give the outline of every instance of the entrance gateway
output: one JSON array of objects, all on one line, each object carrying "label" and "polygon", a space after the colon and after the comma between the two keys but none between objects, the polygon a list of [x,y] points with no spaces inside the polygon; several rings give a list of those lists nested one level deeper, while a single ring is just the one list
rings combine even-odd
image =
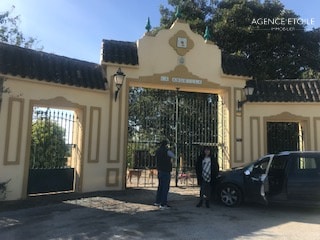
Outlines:
[{"label": "entrance gateway", "polygon": [[167,139],[170,143],[171,149],[175,152],[178,157],[173,162],[173,178],[171,184],[178,186],[184,185],[188,186],[197,184],[194,170],[195,162],[203,146],[210,146],[221,167],[225,166],[223,155],[224,140],[226,139],[225,132],[217,127],[225,120],[223,112],[223,103],[217,94],[202,93],[182,92],[177,89],[176,91],[152,89],[138,88],[132,87],[129,91],[129,118],[127,160],[127,186],[143,187],[152,186],[157,183],[155,151],[159,146],[160,140]]},{"label": "entrance gateway", "polygon": [[169,140],[171,149],[177,154],[177,158],[173,163],[173,176],[172,185],[197,185],[194,168],[195,162],[203,146],[210,146],[218,160],[221,169],[229,168],[230,164],[228,159],[229,155],[228,142],[229,138],[228,133],[228,112],[225,101],[226,93],[222,94],[225,90],[218,86],[189,72],[185,65],[179,64],[174,70],[166,73],[141,77],[137,80],[132,79],[128,80],[129,87],[128,90],[129,95],[128,118],[128,141],[126,170],[127,176],[127,182],[126,186],[153,186],[156,182],[156,164],[154,155],[160,141],[163,139]]},{"label": "entrance gateway", "polygon": [[[282,112],[276,114],[276,119],[271,114],[279,111],[275,106],[269,107],[271,111],[263,113],[257,104],[244,98],[242,91],[249,78],[246,74],[245,67],[236,57],[222,55],[221,50],[211,42],[192,32],[188,24],[178,19],[170,29],[160,30],[155,36],[147,33],[135,43],[104,40],[103,45],[103,63],[110,79],[120,66],[127,78],[124,84],[125,89],[120,94],[118,100],[114,102],[110,112],[112,116],[122,116],[124,122],[111,121],[111,136],[115,136],[117,127],[122,124],[127,124],[125,129],[129,129],[129,133],[123,130],[123,151],[114,152],[117,146],[112,140],[110,149],[112,158],[112,162],[121,161],[121,153],[123,153],[123,171],[125,178],[123,187],[130,186],[146,185],[149,178],[155,176],[152,171],[155,167],[154,154],[156,144],[163,138],[167,138],[171,142],[171,147],[178,154],[178,158],[174,165],[175,185],[177,185],[180,176],[185,173],[192,175],[195,158],[198,154],[201,146],[208,145],[215,149],[221,169],[236,167],[250,161],[257,159],[271,149],[275,151],[280,151],[267,143],[269,131],[270,125],[276,125],[276,132],[286,125],[270,124],[266,130],[267,122],[281,121],[288,122],[277,118],[283,116]],[[280,136],[287,136],[286,145],[290,143],[290,148],[302,149],[304,143],[300,133],[302,128],[289,128],[299,137],[291,140],[285,132]],[[195,106],[197,117],[193,118],[190,106]],[[109,81],[111,90],[115,89],[113,81]],[[200,135],[205,135],[205,139],[198,139]],[[132,178],[136,178],[137,182],[132,182]],[[210,124],[203,127],[206,122]],[[244,105],[239,103],[249,102]],[[309,121],[300,118],[305,122]],[[206,135],[206,131],[211,134]]]},{"label": "entrance gateway", "polygon": [[[101,64],[95,64],[0,43],[1,52],[0,87],[9,88],[11,93],[0,93],[0,151],[2,155],[0,171],[0,183],[7,183],[7,200],[27,198],[31,153],[32,117],[33,107],[46,107],[70,110],[74,112],[79,132],[74,135],[70,167],[74,169],[74,191],[79,192],[122,190],[126,188],[127,164],[131,168],[140,167],[139,159],[147,154],[153,155],[153,143],[163,136],[168,136],[173,148],[179,149],[178,173],[190,170],[199,146],[211,144],[216,148],[221,168],[237,167],[260,157],[271,151],[279,151],[278,146],[273,139],[286,138],[286,146],[303,150],[320,150],[319,80],[262,81],[264,83],[255,83],[255,94],[248,99],[244,98],[242,91],[248,79],[244,63],[234,56],[228,56],[221,53],[217,46],[191,31],[189,25],[177,19],[170,29],[160,30],[155,36],[147,32],[138,42],[127,42],[103,39]],[[113,77],[120,67],[127,79],[119,92],[113,81]],[[134,102],[139,100],[142,93],[146,109],[131,110]],[[141,91],[139,98],[131,100],[131,91]],[[205,135],[198,129],[203,129],[213,134]],[[135,112],[146,114],[135,119]],[[142,166],[152,167],[153,163],[149,157],[150,163]],[[193,109],[197,109],[197,114],[192,114]],[[201,140],[200,135],[208,137]],[[161,119],[168,123],[161,123]]]},{"label": "entrance gateway", "polygon": [[[229,75],[233,72],[222,68],[223,58],[220,49],[211,42],[192,32],[188,24],[180,20],[176,20],[170,29],[160,30],[154,37],[148,33],[135,43],[110,40],[103,40],[102,64],[106,72],[112,101],[110,108],[110,150],[108,162],[113,164],[123,162],[123,187],[132,186],[151,186],[156,183],[154,152],[162,138],[169,140],[171,149],[179,156],[174,163],[173,180],[172,185],[181,185],[181,178],[184,185],[196,184],[194,172],[194,163],[203,146],[211,146],[218,159],[221,170],[232,166],[232,161],[244,162],[242,142],[234,140],[243,138],[243,133],[241,128],[242,114],[235,108],[237,101],[242,99],[242,91],[248,77],[237,75]],[[115,93],[117,89],[113,80],[113,75],[120,68],[126,76],[126,80],[116,98]],[[185,182],[183,177],[191,178],[191,181]],[[239,62],[234,62],[232,67],[239,66]],[[116,170],[112,170],[114,177],[118,174]],[[122,145],[123,149],[118,147]]]}]

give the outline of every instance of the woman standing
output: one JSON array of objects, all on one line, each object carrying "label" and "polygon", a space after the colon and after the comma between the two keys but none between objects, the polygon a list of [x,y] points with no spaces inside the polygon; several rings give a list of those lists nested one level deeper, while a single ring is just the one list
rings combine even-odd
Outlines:
[{"label": "woman standing", "polygon": [[195,166],[196,170],[198,185],[200,185],[200,200],[198,204],[195,206],[200,207],[201,207],[204,201],[207,208],[211,207],[210,206],[210,200],[211,194],[213,187],[214,182],[219,172],[219,166],[217,160],[213,155],[210,148],[206,146],[198,158]]}]

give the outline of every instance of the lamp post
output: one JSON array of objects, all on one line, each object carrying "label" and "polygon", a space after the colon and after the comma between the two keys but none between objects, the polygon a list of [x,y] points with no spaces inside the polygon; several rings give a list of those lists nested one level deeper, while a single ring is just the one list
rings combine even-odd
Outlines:
[{"label": "lamp post", "polygon": [[238,110],[240,110],[242,108],[243,104],[247,102],[249,97],[253,95],[254,91],[254,86],[251,85],[247,83],[247,84],[243,89],[244,94],[246,97],[246,99],[242,101],[239,101],[238,99]]},{"label": "lamp post", "polygon": [[126,75],[122,72],[120,66],[117,71],[113,76],[114,81],[117,89],[116,88],[115,95],[115,102],[117,99],[117,97],[120,90],[124,82]]}]

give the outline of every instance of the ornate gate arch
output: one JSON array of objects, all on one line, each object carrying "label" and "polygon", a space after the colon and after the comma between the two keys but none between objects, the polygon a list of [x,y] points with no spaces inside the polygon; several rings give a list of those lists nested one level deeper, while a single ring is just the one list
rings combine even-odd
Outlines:
[{"label": "ornate gate arch", "polygon": [[[24,173],[24,192],[27,195],[68,191],[74,191],[81,192],[82,184],[82,176],[83,158],[82,154],[84,143],[83,138],[86,115],[85,117],[85,106],[80,105],[69,101],[63,97],[55,97],[57,98],[46,100],[34,100],[30,101],[29,112],[28,141],[26,151],[27,158]],[[36,123],[48,125],[48,129],[43,128],[38,134],[48,134],[52,131],[50,138],[54,138],[55,132],[60,129],[63,138],[68,149],[65,156],[50,156],[53,160],[57,157],[64,157],[67,165],[58,167],[41,167],[34,166],[33,158],[47,158],[44,156],[36,156],[31,152],[34,148],[32,139],[32,132],[36,129],[32,126]],[[43,143],[45,145],[50,144],[50,148],[56,148],[55,143]]]},{"label": "ornate gate arch", "polygon": [[180,91],[154,89],[137,87],[132,87],[129,89],[128,132],[127,167],[127,186],[135,186],[143,187],[152,186],[156,183],[155,179],[156,177],[155,172],[156,164],[154,154],[159,142],[164,138],[169,140],[171,147],[177,154],[178,158],[173,164],[174,168],[173,174],[172,185],[180,186],[181,185],[188,186],[197,185],[194,170],[195,161],[203,146],[210,146],[219,160],[221,168],[227,165],[224,161],[224,155],[226,146],[225,142],[227,138],[224,126],[226,126],[225,109],[224,103],[219,95],[214,93],[204,93]]}]

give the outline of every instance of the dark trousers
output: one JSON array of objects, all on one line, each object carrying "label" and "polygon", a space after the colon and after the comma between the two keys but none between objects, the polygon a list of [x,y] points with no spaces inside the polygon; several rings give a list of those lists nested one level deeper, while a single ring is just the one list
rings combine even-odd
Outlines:
[{"label": "dark trousers", "polygon": [[203,180],[200,186],[200,199],[203,200],[210,200],[212,188],[211,183],[204,181]]},{"label": "dark trousers", "polygon": [[158,171],[158,187],[156,197],[156,203],[163,205],[167,205],[168,192],[169,192],[171,176],[170,172],[168,172]]}]

